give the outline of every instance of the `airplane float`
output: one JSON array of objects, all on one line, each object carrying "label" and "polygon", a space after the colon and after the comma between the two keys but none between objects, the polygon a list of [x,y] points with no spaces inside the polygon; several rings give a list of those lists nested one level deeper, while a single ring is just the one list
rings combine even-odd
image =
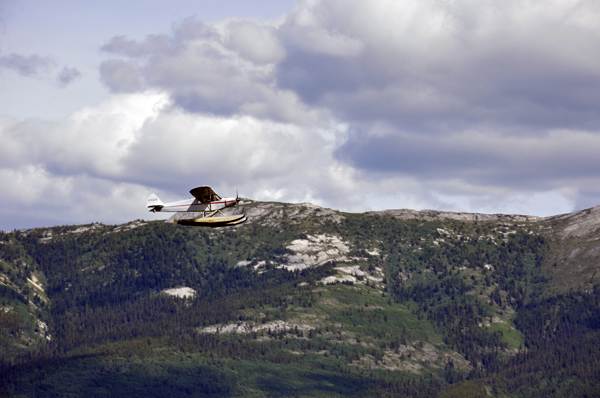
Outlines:
[{"label": "airplane float", "polygon": [[[239,196],[227,198],[222,198],[217,194],[208,186],[201,186],[192,189],[190,192],[194,198],[165,204],[154,194],[150,194],[147,200],[147,209],[151,212],[203,212],[202,216],[194,219],[175,219],[178,225],[199,226],[216,227],[236,225],[244,222],[248,219],[245,214],[241,214],[226,216],[220,210],[237,205],[240,200]],[[221,216],[215,216],[219,212]]]}]

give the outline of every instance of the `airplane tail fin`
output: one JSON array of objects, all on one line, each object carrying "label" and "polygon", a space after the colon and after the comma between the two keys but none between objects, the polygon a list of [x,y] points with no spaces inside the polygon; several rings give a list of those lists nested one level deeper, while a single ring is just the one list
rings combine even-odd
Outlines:
[{"label": "airplane tail fin", "polygon": [[163,202],[154,194],[152,194],[154,193],[150,194],[147,200],[147,206],[146,204],[147,209],[152,212],[160,211],[164,206]]}]

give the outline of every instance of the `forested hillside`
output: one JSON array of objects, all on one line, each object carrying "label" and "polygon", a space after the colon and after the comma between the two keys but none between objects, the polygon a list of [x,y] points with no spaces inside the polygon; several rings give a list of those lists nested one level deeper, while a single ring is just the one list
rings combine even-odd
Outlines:
[{"label": "forested hillside", "polygon": [[360,396],[455,397],[511,396],[552,397],[593,396],[600,395],[600,208],[544,219],[522,216],[402,211],[389,211],[358,214],[344,213],[305,204],[248,202],[235,211],[245,211],[250,219],[240,226],[210,229],[180,226],[171,222],[138,220],[122,225],[97,224],[12,231],[0,234],[0,396],[147,396]]}]

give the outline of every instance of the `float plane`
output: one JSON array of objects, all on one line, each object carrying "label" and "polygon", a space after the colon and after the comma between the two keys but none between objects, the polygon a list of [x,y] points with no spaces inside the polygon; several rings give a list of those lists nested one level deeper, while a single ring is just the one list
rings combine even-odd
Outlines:
[{"label": "float plane", "polygon": [[[210,186],[201,186],[192,189],[190,192],[194,198],[165,204],[154,194],[150,194],[147,200],[147,209],[151,212],[202,212],[202,216],[194,219],[175,219],[178,225],[199,226],[216,227],[236,225],[244,222],[248,219],[245,214],[241,214],[226,216],[220,210],[237,205],[240,200],[239,196],[227,198],[221,198]],[[220,216],[215,215],[220,214]]]}]

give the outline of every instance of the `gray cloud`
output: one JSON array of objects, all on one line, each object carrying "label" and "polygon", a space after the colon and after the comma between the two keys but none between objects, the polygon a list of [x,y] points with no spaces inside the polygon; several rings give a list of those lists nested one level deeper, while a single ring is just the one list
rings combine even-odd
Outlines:
[{"label": "gray cloud", "polygon": [[[375,1],[371,3],[326,0],[300,1],[279,26],[236,20],[205,23],[190,19],[175,27],[172,36],[149,36],[140,43],[116,36],[103,49],[107,52],[131,59],[130,68],[144,82],[137,89],[152,87],[168,90],[175,105],[199,114],[212,113],[228,117],[241,114],[298,122],[299,116],[319,111],[310,121],[322,125],[327,118],[349,125],[350,134],[337,136],[336,159],[372,176],[383,175],[420,180],[432,189],[452,195],[463,195],[492,188],[512,192],[569,188],[573,198],[600,165],[590,148],[598,149],[597,137],[600,130],[600,53],[594,50],[599,47],[600,27],[594,21],[600,18],[600,5],[588,2],[572,5],[565,2],[548,3],[535,0],[522,3],[407,1],[390,6],[389,2]],[[283,92],[288,100],[286,107],[277,106]],[[463,181],[451,187],[442,180]]]},{"label": "gray cloud", "polygon": [[56,78],[57,82],[60,87],[65,87],[71,83],[78,78],[82,76],[81,72],[76,68],[70,68],[65,66],[58,74]]},{"label": "gray cloud", "polygon": [[272,64],[282,60],[285,56],[285,50],[279,41],[277,35],[277,31],[274,27],[261,25],[247,21],[234,21],[229,26],[229,34],[227,40],[228,47],[238,52],[244,58],[256,64]]},{"label": "gray cloud", "polygon": [[124,36],[118,36],[114,37],[101,47],[101,51],[131,57],[142,57],[159,54],[164,55],[174,55],[181,49],[179,44],[166,35],[148,35],[143,42],[138,42],[134,40],[128,39]]},{"label": "gray cloud", "polygon": [[465,2],[407,1],[393,7],[378,0],[370,4],[322,0],[314,2],[300,1],[281,25],[236,20],[207,23],[189,19],[174,28],[172,35],[150,35],[140,42],[117,35],[101,48],[104,52],[131,59],[109,60],[101,68],[102,80],[114,91],[133,91],[152,87],[169,90],[177,105],[194,112],[209,112],[226,115],[248,112],[251,104],[260,104],[264,116],[281,117],[267,93],[290,92],[308,107],[326,109],[343,122],[368,124],[383,121],[400,131],[421,134],[447,134],[477,127],[490,128],[508,134],[544,134],[546,130],[555,128],[594,130],[600,128],[600,56],[597,51],[600,28],[591,22],[594,16],[600,17],[600,7],[590,2],[574,6],[564,3],[547,4],[533,0],[527,3],[507,2],[501,6],[487,1],[467,6]]},{"label": "gray cloud", "polygon": [[[585,196],[600,203],[600,189],[589,188],[591,179],[599,183],[597,154],[600,126],[600,55],[592,49],[599,45],[600,29],[592,20],[600,17],[600,8],[596,3],[580,2],[575,7],[566,3],[508,2],[503,4],[429,1],[399,3],[385,9],[390,3],[372,2],[367,6],[359,2],[302,2],[278,30],[288,56],[275,66],[279,88],[293,91],[307,104],[325,108],[352,127],[347,141],[336,150],[336,157],[375,179],[396,175],[416,179],[444,196],[459,195],[483,195],[487,192],[540,192],[546,190],[569,190],[572,198],[585,190]],[[315,44],[314,37],[356,44],[336,47]],[[577,201],[577,206],[594,201]]]},{"label": "gray cloud", "polygon": [[368,134],[354,133],[337,151],[337,156],[359,169],[385,173],[396,173],[415,176],[432,181],[457,178],[482,187],[497,186],[509,186],[515,189],[535,190],[554,189],[579,183],[585,180],[598,178],[597,172],[600,168],[600,158],[596,155],[600,149],[600,135],[588,133],[558,131],[543,137],[505,137],[492,133],[465,133],[440,137],[405,134],[390,134],[382,129],[372,131]]},{"label": "gray cloud", "polygon": [[[195,184],[209,184],[225,195],[239,187],[241,194],[261,200],[310,201],[327,206],[352,211],[399,207],[492,212],[515,212],[546,215],[600,204],[600,63],[600,3],[529,0],[522,2],[412,0],[400,1],[300,0],[285,18],[274,22],[233,19],[204,22],[191,18],[173,26],[171,34],[150,35],[139,41],[116,35],[100,48],[107,58],[100,66],[100,80],[116,95],[101,105],[85,108],[60,122],[0,120],[0,187],[12,203],[26,203],[28,197],[53,197],[60,203],[60,191],[84,201],[87,197],[74,193],[74,185],[102,187],[90,191],[112,198],[105,204],[92,198],[77,211],[94,211],[111,220],[143,217],[143,201],[151,189],[167,200],[179,199]],[[131,195],[140,195],[140,204],[131,205]],[[74,208],[69,198],[64,209]]]},{"label": "gray cloud", "polygon": [[208,24],[190,18],[175,26],[171,37],[150,35],[140,42],[120,36],[114,37],[101,48],[103,52],[121,57],[105,61],[101,66],[101,79],[113,92],[132,92],[152,88],[168,90],[176,105],[192,112],[222,115],[249,114],[281,121],[293,121],[303,123],[314,121],[319,111],[307,108],[293,92],[277,89],[272,65],[285,57],[285,50],[279,41],[275,24],[250,21],[231,20]]},{"label": "gray cloud", "polygon": [[14,71],[23,76],[30,77],[36,76],[41,72],[45,72],[54,64],[53,60],[47,57],[43,57],[38,55],[34,55],[24,56],[16,53],[12,53],[4,56],[0,56],[0,67]]},{"label": "gray cloud", "polygon": [[[467,13],[464,2],[442,3],[433,1],[403,2],[405,9],[390,8],[386,14],[378,14],[383,4],[376,2],[371,11],[358,1],[347,4],[340,15],[333,11],[342,4],[335,1],[322,1],[291,14],[280,30],[289,56],[277,66],[277,80],[282,88],[293,90],[307,103],[327,107],[345,120],[356,122],[386,121],[401,130],[424,134],[453,132],[475,125],[488,125],[507,131],[543,132],[546,128],[577,128],[596,129],[600,127],[600,56],[592,49],[598,45],[598,27],[582,24],[576,17],[591,14],[600,17],[598,7],[588,2],[573,10],[560,3],[552,5],[550,14],[539,9],[528,15],[520,3],[508,2],[501,7],[485,2],[469,5],[474,8]],[[351,55],[316,50],[306,45],[304,39],[317,35],[320,31],[331,32],[362,43],[362,49]],[[528,2],[529,7],[540,8],[541,2]],[[300,29],[299,21],[307,20]]]},{"label": "gray cloud", "polygon": [[[351,169],[333,160],[327,136],[318,129],[261,120],[252,117],[226,118],[191,113],[172,107],[166,94],[145,92],[140,94],[120,94],[95,107],[88,107],[64,120],[53,122],[36,119],[21,121],[0,117],[0,190],[6,203],[3,213],[10,210],[22,214],[36,214],[39,223],[67,217],[73,222],[94,221],[114,222],[149,217],[143,203],[150,191],[155,191],[166,201],[188,197],[187,191],[195,185],[210,184],[223,195],[233,195],[237,187],[244,196],[265,200],[318,201],[324,197],[341,198],[353,182],[339,177],[351,174]],[[38,212],[29,212],[40,204],[40,200],[51,200],[53,204]],[[0,228],[5,228],[11,217],[0,217]],[[30,225],[29,216],[24,215],[19,225]]]},{"label": "gray cloud", "polygon": [[111,91],[116,93],[123,92],[134,92],[142,90],[144,85],[143,80],[137,67],[133,62],[117,59],[112,59],[107,61],[102,62],[100,66],[100,76],[101,80]]}]

